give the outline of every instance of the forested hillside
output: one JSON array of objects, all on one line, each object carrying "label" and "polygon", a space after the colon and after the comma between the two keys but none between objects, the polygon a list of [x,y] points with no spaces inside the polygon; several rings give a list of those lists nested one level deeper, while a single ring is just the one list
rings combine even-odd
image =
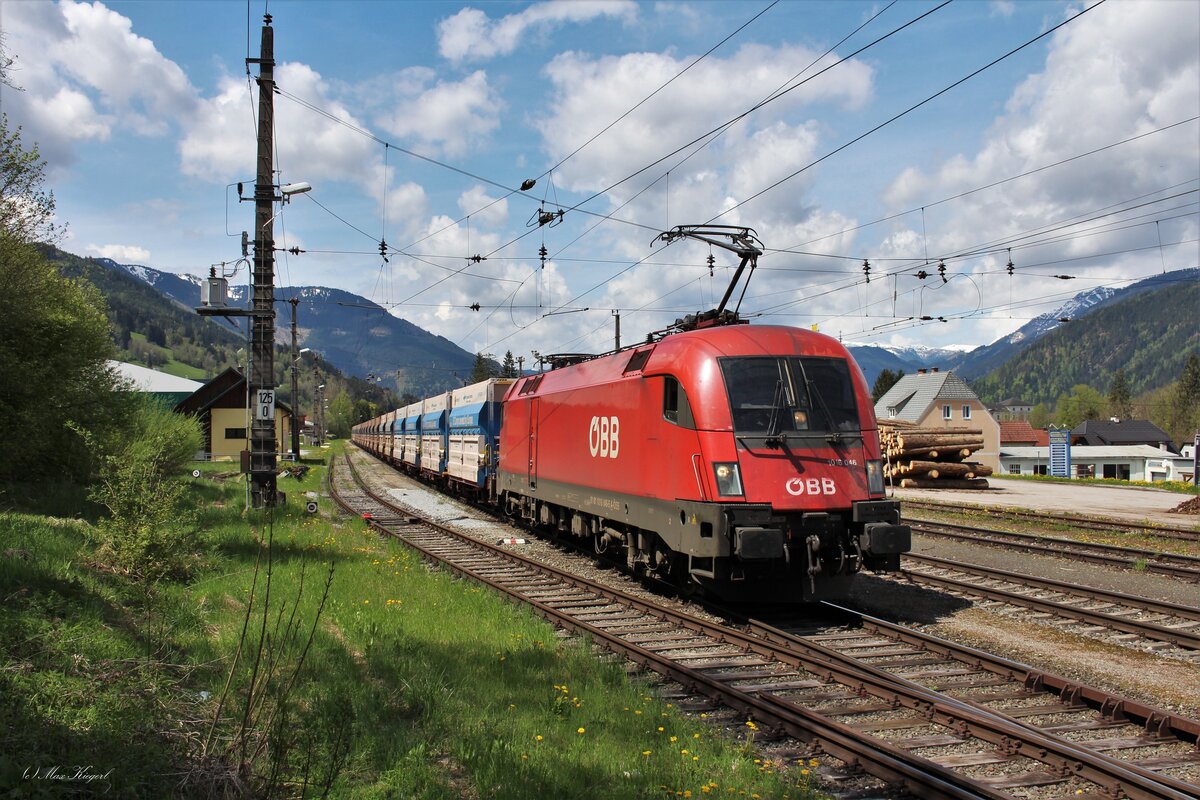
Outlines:
[{"label": "forested hillside", "polygon": [[[285,301],[298,297],[297,318],[300,346],[310,348],[345,374],[375,381],[399,395],[426,396],[461,386],[471,373],[475,356],[452,342],[386,312],[384,308],[358,295],[328,287],[278,287],[277,343],[290,343],[290,309]],[[107,259],[98,259],[93,262],[130,277],[140,284],[190,310],[200,303],[199,279],[165,272],[142,265],[121,264]],[[231,305],[245,305],[245,285],[230,285]]]},{"label": "forested hillside", "polygon": [[1033,403],[1050,403],[1077,384],[1087,384],[1106,391],[1116,370],[1123,367],[1134,395],[1168,384],[1179,378],[1188,354],[1200,351],[1200,327],[1197,323],[1197,310],[1200,306],[1200,282],[1186,282],[1135,295],[1126,301],[1101,307],[1057,329],[985,377],[971,383],[985,403],[1016,395]]},{"label": "forested hillside", "polygon": [[192,379],[203,380],[240,361],[236,351],[246,346],[245,334],[232,329],[226,322],[201,317],[192,309],[170,301],[152,287],[125,272],[111,269],[98,260],[82,258],[52,247],[42,246],[42,254],[64,277],[85,279],[98,289],[106,300],[115,343],[121,352],[117,358]]},{"label": "forested hillside", "polygon": [[[172,298],[107,259],[82,258],[52,247],[40,246],[41,255],[64,277],[83,279],[97,288],[104,299],[112,336],[117,349],[114,358],[200,381],[210,379],[228,366],[243,366],[248,346],[245,333],[220,318],[200,317],[192,307]],[[307,356],[299,363],[297,378],[300,414],[311,414],[317,385],[326,384],[325,395],[330,401],[327,427],[337,435],[347,435],[352,424],[372,417],[398,403],[389,389],[365,380],[344,377],[342,371],[327,359]],[[294,406],[291,390],[291,349],[277,345],[275,364],[275,380],[281,402]],[[286,323],[290,315],[285,304],[278,313],[283,337],[290,338]],[[320,344],[311,346],[319,355]]]}]

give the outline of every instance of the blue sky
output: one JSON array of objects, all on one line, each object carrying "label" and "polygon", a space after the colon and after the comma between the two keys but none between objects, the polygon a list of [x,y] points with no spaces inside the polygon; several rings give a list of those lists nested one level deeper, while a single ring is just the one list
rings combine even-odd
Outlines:
[{"label": "blue sky", "polygon": [[[626,343],[719,300],[736,260],[720,250],[710,278],[703,244],[650,244],[668,226],[710,222],[753,227],[767,248],[741,309],[757,322],[811,326],[855,344],[980,345],[994,340],[1078,292],[1200,263],[1197,214],[1200,163],[1200,4],[1192,0],[1109,0],[945,94],[826,159],[832,151],[1092,5],[1048,2],[820,2],[542,3],[170,2],[50,3],[0,0],[0,20],[19,91],[0,86],[0,108],[46,158],[69,251],[193,275],[238,258],[240,232],[251,227],[254,213],[227,185],[254,179],[255,97],[243,59],[256,55],[264,9],[275,18],[279,181],[309,181],[315,189],[280,209],[276,242],[309,251],[276,264],[279,285],[328,285],[359,293],[474,352],[599,352],[612,344],[612,310],[620,310]],[[747,116],[711,142],[615,184],[788,86],[928,12],[926,17]],[[567,210],[559,225],[528,225],[538,208]],[[404,149],[485,179],[412,158]],[[525,193],[510,191],[534,176],[538,185]]]}]

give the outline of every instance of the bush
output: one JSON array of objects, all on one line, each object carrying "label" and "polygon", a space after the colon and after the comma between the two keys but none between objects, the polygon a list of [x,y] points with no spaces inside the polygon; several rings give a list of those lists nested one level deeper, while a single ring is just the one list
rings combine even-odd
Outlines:
[{"label": "bush", "polygon": [[129,427],[101,439],[84,434],[99,451],[100,468],[98,478],[88,497],[108,509],[110,516],[100,521],[91,534],[99,546],[99,553],[111,566],[136,578],[151,581],[164,577],[184,577],[191,571],[197,539],[193,513],[182,511],[189,486],[182,476],[185,468],[201,445],[201,431],[196,419],[176,414],[146,399],[139,407]]}]

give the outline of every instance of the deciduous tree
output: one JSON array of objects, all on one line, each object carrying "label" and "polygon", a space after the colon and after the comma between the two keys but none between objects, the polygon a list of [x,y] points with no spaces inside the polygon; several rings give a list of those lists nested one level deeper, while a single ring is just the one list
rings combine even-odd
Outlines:
[{"label": "deciduous tree", "polygon": [[1073,386],[1070,393],[1061,395],[1056,405],[1057,420],[1059,424],[1073,429],[1085,420],[1098,419],[1102,416],[1106,403],[1106,398],[1097,390],[1086,384],[1078,384]]},{"label": "deciduous tree", "polygon": [[55,203],[53,193],[44,188],[45,179],[44,164],[36,144],[28,151],[22,146],[20,126],[10,131],[7,115],[0,114],[0,231],[16,241],[27,243],[39,242],[54,243],[65,233],[65,229],[54,223]]}]

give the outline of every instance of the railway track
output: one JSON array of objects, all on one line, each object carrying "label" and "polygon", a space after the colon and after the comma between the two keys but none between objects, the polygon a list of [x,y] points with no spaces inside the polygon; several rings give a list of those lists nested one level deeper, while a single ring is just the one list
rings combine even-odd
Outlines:
[{"label": "railway track", "polygon": [[377,530],[401,538],[427,557],[530,606],[536,613],[680,684],[683,689],[735,710],[771,733],[787,735],[922,798],[1061,796],[1152,798],[1193,798],[1200,787],[1170,775],[1170,770],[1196,768],[1196,724],[1091,690],[1073,689],[1059,705],[1099,699],[1106,719],[1119,728],[1124,714],[1145,712],[1142,734],[1128,738],[1133,744],[1111,748],[1136,751],[1142,760],[1121,761],[1103,751],[1030,726],[1013,716],[986,709],[972,701],[936,692],[815,642],[772,641],[771,636],[790,637],[786,631],[742,630],[674,610],[533,561],[450,529],[417,520],[411,511],[397,507],[359,483],[349,459],[331,480],[331,493],[341,506],[368,519]]},{"label": "railway track", "polygon": [[1045,536],[906,517],[906,521],[915,533],[966,542],[976,545],[1014,549],[1123,568],[1162,574],[1192,582],[1200,582],[1200,558],[1145,549],[1095,543],[1060,537]]},{"label": "railway track", "polygon": [[1200,648],[1200,609],[1121,593],[1070,584],[1063,582],[929,556],[908,553],[904,555],[900,574],[915,582],[974,596],[1031,609],[1038,613],[1053,615],[1094,626],[1089,632],[1099,632],[1106,629],[1153,642],[1164,643],[1178,649],[1183,657],[1195,657]]},{"label": "railway track", "polygon": [[939,512],[977,514],[986,514],[990,517],[1002,519],[1028,520],[1108,533],[1129,532],[1141,535],[1195,542],[1200,540],[1200,527],[1149,525],[1134,522],[1074,515],[1057,514],[994,506],[988,506],[965,503],[932,502],[905,498],[903,504],[906,512],[915,509]]}]

